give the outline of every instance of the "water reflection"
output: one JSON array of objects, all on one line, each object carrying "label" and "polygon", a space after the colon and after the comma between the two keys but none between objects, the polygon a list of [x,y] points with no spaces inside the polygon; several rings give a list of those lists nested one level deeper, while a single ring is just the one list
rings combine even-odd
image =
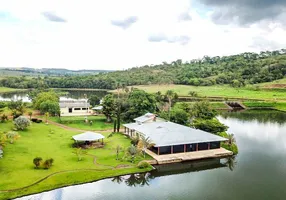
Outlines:
[{"label": "water reflection", "polygon": [[[86,93],[87,97],[88,97],[92,95],[96,95],[100,98],[102,98],[108,93],[105,91],[86,91],[82,90],[74,91],[60,90],[64,92],[60,92],[60,99],[64,100],[69,99],[84,99]],[[31,101],[28,96],[28,91],[17,91],[19,92],[1,93],[0,94],[0,101],[22,100],[24,102],[31,102]]]}]

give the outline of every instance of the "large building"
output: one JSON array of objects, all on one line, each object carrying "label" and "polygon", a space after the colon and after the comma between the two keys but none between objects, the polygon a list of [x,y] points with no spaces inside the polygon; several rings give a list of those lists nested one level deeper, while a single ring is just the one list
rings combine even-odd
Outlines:
[{"label": "large building", "polygon": [[150,139],[154,145],[150,150],[158,155],[167,154],[171,154],[187,152],[193,152],[197,151],[206,150],[220,149],[220,143],[227,140],[227,139],[204,131],[192,128],[171,122],[165,120],[157,117],[153,113],[148,113],[140,117],[134,119],[135,121],[134,123],[124,124],[125,129],[125,133],[132,137],[138,135],[142,135],[150,138]]},{"label": "large building", "polygon": [[90,108],[90,103],[85,100],[61,100],[59,103],[61,116],[77,116],[90,115],[94,112],[88,108]]}]

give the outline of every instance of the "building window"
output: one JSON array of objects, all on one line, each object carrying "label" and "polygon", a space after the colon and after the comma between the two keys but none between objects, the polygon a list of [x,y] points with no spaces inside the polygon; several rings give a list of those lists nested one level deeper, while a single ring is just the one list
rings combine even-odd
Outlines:
[{"label": "building window", "polygon": [[82,110],[87,110],[87,108],[82,108]]},{"label": "building window", "polygon": [[81,108],[74,108],[74,110],[81,110]]}]

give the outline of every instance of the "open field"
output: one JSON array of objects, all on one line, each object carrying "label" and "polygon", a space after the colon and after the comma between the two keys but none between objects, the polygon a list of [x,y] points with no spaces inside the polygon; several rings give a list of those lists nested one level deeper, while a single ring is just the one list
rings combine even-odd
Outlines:
[{"label": "open field", "polygon": [[95,131],[104,130],[108,130],[113,129],[113,123],[106,123],[106,117],[102,115],[98,116],[88,116],[87,118],[88,120],[93,122],[91,126],[89,123],[85,123],[85,116],[81,116],[65,117],[61,117],[61,119],[60,119],[57,117],[50,117],[49,119],[52,121],[63,124],[70,127],[79,129],[84,130],[91,130]]},{"label": "open field", "polygon": [[[0,199],[7,199],[60,187],[70,185],[93,181],[108,177],[125,174],[145,171],[151,169],[140,170],[135,165],[144,158],[138,156],[134,164],[126,160],[116,160],[116,148],[118,144],[124,149],[130,146],[130,141],[126,136],[119,134],[114,134],[112,137],[104,139],[105,144],[104,148],[87,150],[88,155],[84,155],[82,161],[78,161],[75,151],[71,146],[73,142],[71,137],[79,132],[69,131],[53,125],[47,125],[43,123],[41,124],[33,124],[25,131],[19,131],[21,136],[14,144],[6,143],[4,150],[4,158],[0,159]],[[53,158],[54,162],[53,166],[48,170],[40,169],[34,169],[33,160],[37,155],[44,159]],[[10,131],[13,127],[12,121],[10,121],[5,123],[0,123],[0,131]],[[23,189],[17,190],[17,188],[28,186],[50,175],[52,176],[33,186]],[[119,157],[122,158],[125,152],[121,151]],[[106,136],[110,133],[101,133]],[[11,191],[4,191],[5,190],[13,190]],[[146,157],[148,160],[150,157]]]},{"label": "open field", "polygon": [[253,109],[274,109],[284,111],[286,111],[286,102],[258,102],[250,101],[246,101],[242,103],[248,108]]},{"label": "open field", "polygon": [[[219,110],[227,110],[230,108],[223,102],[210,102],[210,105],[212,109]],[[195,102],[177,102],[175,106],[178,105],[183,104],[181,103],[186,103],[192,106]]]},{"label": "open field", "polygon": [[11,92],[19,91],[22,90],[26,90],[24,89],[17,89],[4,87],[0,87],[0,93]]},{"label": "open field", "polygon": [[271,82],[257,84],[257,86],[265,88],[274,89],[284,89],[282,88],[286,89],[286,78],[278,80]]},{"label": "open field", "polygon": [[192,91],[197,92],[199,96],[204,97],[219,97],[230,98],[232,97],[237,98],[250,99],[273,100],[275,99],[280,100],[285,100],[286,102],[286,91],[280,90],[282,91],[260,90],[256,90],[245,87],[246,88],[238,88],[240,89],[233,88],[229,86],[195,86],[179,85],[175,85],[169,84],[171,85],[149,85],[133,86],[133,87],[144,90],[151,93],[155,93],[159,91],[163,93],[164,93],[168,90],[172,90],[176,92],[179,96],[185,96],[189,95],[189,92]]}]

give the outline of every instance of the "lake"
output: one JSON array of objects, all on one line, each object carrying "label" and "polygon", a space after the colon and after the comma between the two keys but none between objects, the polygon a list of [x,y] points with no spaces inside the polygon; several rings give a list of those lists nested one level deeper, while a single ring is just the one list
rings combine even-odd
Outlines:
[{"label": "lake", "polygon": [[286,113],[271,111],[247,111],[241,112],[223,113],[219,118],[219,120],[229,126],[229,132],[235,134],[236,139],[239,149],[239,154],[233,159],[214,159],[197,162],[189,162],[185,163],[159,166],[157,170],[149,173],[123,176],[75,186],[66,187],[35,195],[19,198],[19,200],[96,200],[98,199],[111,200],[115,199],[120,200],[130,199],[145,200],[165,199],[200,200],[254,200],[285,199],[286,191]]},{"label": "lake", "polygon": [[[84,96],[86,93],[87,97],[88,97],[92,95],[96,95],[100,98],[104,97],[107,93],[107,91],[99,91],[81,90],[66,90],[62,89],[64,90],[58,90],[60,95],[60,99],[64,100],[67,99],[82,99],[86,98]],[[18,92],[0,93],[0,101],[5,101],[18,100],[22,99],[24,103],[25,102],[31,102],[31,101],[28,97],[28,91],[22,91],[24,92],[19,91]]]}]

